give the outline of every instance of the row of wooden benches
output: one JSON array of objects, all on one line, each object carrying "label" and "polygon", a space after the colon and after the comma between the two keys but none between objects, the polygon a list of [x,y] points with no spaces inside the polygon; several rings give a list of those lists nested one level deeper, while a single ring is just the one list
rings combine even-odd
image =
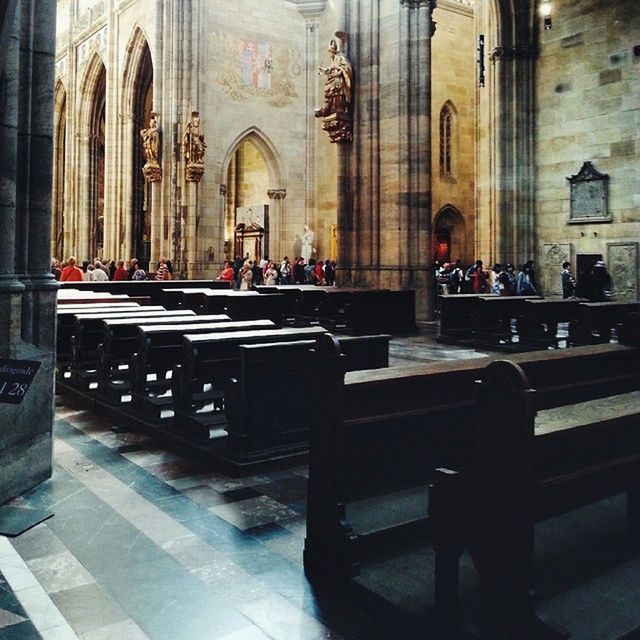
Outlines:
[{"label": "row of wooden benches", "polygon": [[[191,310],[168,310],[154,305],[140,306],[117,302],[108,305],[66,305],[58,310],[58,382],[61,390],[74,391],[107,405],[122,415],[179,435],[181,439],[204,445],[211,444],[219,454],[245,468],[254,462],[304,453],[308,449],[309,401],[317,387],[317,379],[306,370],[306,355],[318,337],[327,334],[322,327],[279,328],[269,319],[235,321],[223,314],[197,315]],[[351,370],[388,366],[389,335],[340,337]]]},{"label": "row of wooden benches", "polygon": [[[640,314],[629,314],[619,333],[624,344],[585,346],[564,350],[514,354],[506,361],[485,358],[348,374],[339,343],[329,335],[320,337],[311,365],[324,383],[313,399],[306,538],[304,556],[305,570],[312,581],[336,588],[359,574],[375,550],[401,555],[407,540],[416,538],[435,549],[435,583],[434,622],[442,637],[458,638],[458,562],[463,550],[470,550],[479,576],[482,598],[481,638],[501,640],[567,637],[539,619],[528,595],[532,582],[534,523],[620,492],[628,492],[630,523],[640,531],[640,407],[638,402],[625,402],[617,396],[640,389]],[[598,412],[592,407],[549,417],[545,410],[601,399]],[[416,488],[415,501],[396,501],[386,510],[389,494]],[[368,504],[368,518],[358,520],[358,505]],[[546,418],[536,426],[536,416]]]},{"label": "row of wooden benches", "polygon": [[[378,333],[404,334],[416,332],[415,311],[415,292],[411,290],[402,291],[341,289],[308,285],[260,286],[253,291],[236,292],[215,282],[207,281],[152,281],[139,283],[133,282],[85,283],[82,292],[90,292],[92,296],[103,294],[136,296],[141,303],[146,296],[149,303],[176,310],[190,309],[199,314],[214,314],[225,313],[235,320],[270,319],[278,326],[310,326],[319,325],[336,332],[357,334]],[[88,288],[93,284],[102,285],[95,289]]]},{"label": "row of wooden benches", "polygon": [[[574,346],[607,343],[612,339],[612,332],[626,314],[640,310],[640,303],[606,302],[591,303],[581,299],[542,299],[538,297],[506,297],[469,294],[441,296],[441,324],[438,339],[442,342],[467,344],[472,343],[476,346],[494,348],[507,351],[523,351],[556,347],[562,341]],[[557,326],[561,323],[568,323],[568,336],[559,339]]]}]

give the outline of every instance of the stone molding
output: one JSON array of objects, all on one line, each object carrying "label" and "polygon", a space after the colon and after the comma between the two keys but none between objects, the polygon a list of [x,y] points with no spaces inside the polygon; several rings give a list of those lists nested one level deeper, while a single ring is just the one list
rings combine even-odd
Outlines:
[{"label": "stone molding", "polygon": [[420,9],[427,8],[431,10],[436,9],[436,0],[400,0],[400,4],[402,7],[406,7],[410,9]]},{"label": "stone molding", "polygon": [[272,190],[268,190],[267,194],[270,200],[283,200],[286,198],[287,194],[287,190],[285,189],[276,189]]}]

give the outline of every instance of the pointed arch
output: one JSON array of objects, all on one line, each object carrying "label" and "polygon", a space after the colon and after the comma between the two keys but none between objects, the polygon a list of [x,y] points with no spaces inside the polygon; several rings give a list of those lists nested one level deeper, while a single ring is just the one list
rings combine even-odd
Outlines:
[{"label": "pointed arch", "polygon": [[449,262],[460,259],[464,262],[469,262],[470,258],[467,254],[468,246],[465,220],[458,208],[451,204],[445,204],[438,212],[434,218],[433,229],[434,255],[434,259],[439,261],[440,263]]},{"label": "pointed arch", "polygon": [[67,115],[67,91],[61,79],[57,79],[54,91],[54,152],[53,175],[52,208],[52,231],[51,246],[52,256],[60,260],[64,260],[65,207],[66,187]]},{"label": "pointed arch", "polygon": [[440,174],[441,178],[452,179],[455,177],[455,163],[454,159],[457,151],[457,111],[455,106],[451,100],[447,100],[441,108],[439,118],[439,142]]},{"label": "pointed arch", "polygon": [[95,115],[94,110],[96,99],[101,97],[99,94],[103,93],[104,100],[106,101],[106,66],[104,60],[99,52],[95,51],[86,67],[80,85],[79,106],[78,110],[79,116],[78,128],[81,135],[90,135],[92,119]]},{"label": "pointed arch", "polygon": [[151,240],[152,218],[155,214],[151,209],[151,185],[145,182],[142,171],[145,161],[139,132],[148,126],[153,108],[154,65],[148,38],[143,28],[138,24],[133,29],[126,48],[124,59],[120,110],[125,116],[120,131],[121,141],[119,147],[122,154],[122,166],[131,168],[121,177],[124,188],[122,192],[121,211],[118,220],[125,227],[119,230],[119,235],[124,241],[123,251],[129,255],[134,255],[144,262],[149,261],[151,254]]},{"label": "pointed arch", "polygon": [[222,175],[226,176],[232,159],[243,143],[249,142],[258,150],[266,162],[270,175],[270,180],[274,189],[279,189],[284,188],[286,176],[281,159],[276,147],[267,135],[257,127],[252,126],[238,135],[231,144],[223,162],[223,170]]}]

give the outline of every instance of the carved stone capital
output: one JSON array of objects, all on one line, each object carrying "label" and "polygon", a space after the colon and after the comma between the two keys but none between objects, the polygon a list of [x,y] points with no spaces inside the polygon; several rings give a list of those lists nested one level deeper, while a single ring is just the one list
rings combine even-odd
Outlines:
[{"label": "carved stone capital", "polygon": [[400,0],[400,4],[402,7],[406,7],[410,9],[418,9],[427,8],[433,11],[436,8],[437,0]]},{"label": "carved stone capital", "polygon": [[286,189],[275,189],[273,190],[269,190],[267,193],[269,199],[276,200],[283,200],[287,197],[287,193]]},{"label": "carved stone capital", "polygon": [[146,182],[152,183],[161,181],[162,173],[160,165],[157,163],[146,163],[143,168],[143,174]]},{"label": "carved stone capital", "polygon": [[204,175],[204,164],[194,163],[188,163],[186,169],[186,181],[191,182],[199,183]]},{"label": "carved stone capital", "polygon": [[228,189],[226,184],[220,184],[219,187],[219,195],[222,197],[226,197]]}]

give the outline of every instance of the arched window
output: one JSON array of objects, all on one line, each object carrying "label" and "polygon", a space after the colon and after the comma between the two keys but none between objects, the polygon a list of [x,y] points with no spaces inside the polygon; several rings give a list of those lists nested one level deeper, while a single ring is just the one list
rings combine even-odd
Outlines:
[{"label": "arched window", "polygon": [[440,177],[449,178],[453,177],[453,159],[454,116],[455,112],[453,105],[448,101],[442,108],[440,114]]}]

